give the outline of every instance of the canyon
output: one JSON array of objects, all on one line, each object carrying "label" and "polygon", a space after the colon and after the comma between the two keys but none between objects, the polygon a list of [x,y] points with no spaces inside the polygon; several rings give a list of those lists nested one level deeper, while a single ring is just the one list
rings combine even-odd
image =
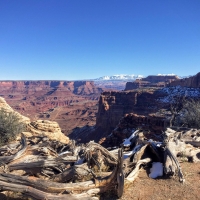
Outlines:
[{"label": "canyon", "polygon": [[[169,94],[175,94],[181,90],[174,87],[181,87],[190,88],[188,87],[199,89],[200,77],[200,72],[196,75],[185,79],[180,79],[176,76],[149,76],[133,82],[126,82],[126,80],[110,80],[105,82],[101,80],[95,81],[58,81],[54,80],[34,81],[0,81],[0,94],[12,108],[32,120],[38,119],[56,121],[60,126],[63,133],[71,138],[81,142],[87,142],[90,140],[98,141],[110,134],[115,128],[119,128],[120,121],[126,116],[130,114],[136,123],[135,126],[140,126],[148,122],[143,129],[151,125],[151,130],[158,132],[163,130],[164,126],[163,114],[159,111],[169,108],[170,101]],[[183,94],[195,94],[199,98],[200,92],[191,90],[192,91],[182,91]],[[173,90],[167,90],[170,88],[176,88]]]},{"label": "canyon", "polygon": [[103,89],[95,86],[93,81],[0,81],[0,96],[4,98],[9,105],[14,109],[25,116],[32,120],[41,119],[55,120],[59,123],[62,129],[63,133],[67,134],[74,128],[78,126],[90,125],[94,125],[96,119],[97,105],[99,97]]},{"label": "canyon", "polygon": [[[191,99],[189,98],[200,100],[200,88],[199,84],[200,78],[200,72],[198,74],[188,78],[180,79],[176,76],[149,76],[140,80],[136,80],[135,82],[127,82],[126,87],[124,91],[106,91],[101,94],[99,101],[99,106],[97,115],[96,126],[106,135],[113,134],[123,138],[124,137],[122,132],[118,133],[122,126],[123,128],[125,123],[128,128],[128,124],[132,124],[132,128],[142,128],[143,130],[147,130],[153,133],[161,134],[164,129],[169,123],[169,119],[171,118],[171,114],[170,107],[174,101],[177,95],[186,98]],[[148,82],[147,86],[142,84],[138,86],[138,82]],[[165,81],[165,85],[158,87],[160,83]],[[155,84],[153,88],[152,84]]]}]

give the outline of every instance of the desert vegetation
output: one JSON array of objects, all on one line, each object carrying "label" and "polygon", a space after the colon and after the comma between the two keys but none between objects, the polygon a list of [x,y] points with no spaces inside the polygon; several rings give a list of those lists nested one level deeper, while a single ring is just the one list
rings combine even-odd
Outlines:
[{"label": "desert vegetation", "polygon": [[191,99],[187,101],[186,101],[183,106],[183,109],[180,115],[181,115],[180,120],[180,124],[181,122],[182,126],[186,126],[190,128],[200,128],[200,101],[192,99]]},{"label": "desert vegetation", "polygon": [[1,108],[0,111],[0,146],[1,146],[15,140],[17,135],[26,129],[26,126],[14,112],[9,112],[5,109]]}]

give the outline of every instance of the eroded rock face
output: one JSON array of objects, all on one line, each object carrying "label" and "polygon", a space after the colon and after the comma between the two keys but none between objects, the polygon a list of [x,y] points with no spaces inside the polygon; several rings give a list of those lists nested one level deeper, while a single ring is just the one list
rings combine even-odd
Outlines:
[{"label": "eroded rock face", "polygon": [[111,92],[103,92],[100,97],[99,103],[99,107],[97,115],[96,126],[100,127],[104,130],[108,131],[108,132],[115,128],[119,121],[124,115],[130,113],[141,114],[145,114],[153,113],[155,110],[157,105],[155,91],[153,90],[149,90],[143,91],[135,90],[133,91]]},{"label": "eroded rock face", "polygon": [[194,76],[187,78],[182,79],[174,81],[169,84],[169,86],[177,86],[179,85],[183,87],[199,88],[200,88],[200,72],[198,73]]},{"label": "eroded rock face", "polygon": [[9,112],[13,112],[14,114],[18,116],[21,121],[27,123],[27,124],[30,123],[30,119],[27,117],[26,117],[15,111],[8,105],[4,98],[0,97],[0,110],[1,108],[4,109]]},{"label": "eroded rock face", "polygon": [[60,128],[57,122],[53,121],[43,120],[36,120],[38,121],[34,121],[29,124],[28,123],[27,130],[34,136],[48,137],[51,140],[56,140],[62,142],[62,143],[67,144],[69,142],[69,138],[62,133]]},{"label": "eroded rock face", "polygon": [[157,135],[159,136],[165,129],[165,127],[169,125],[169,121],[167,120],[165,116],[158,116],[154,114],[143,115],[133,114],[135,113],[131,113],[127,114],[119,120],[119,122],[116,126],[112,131],[110,137],[105,137],[104,140],[99,141],[101,142],[106,146],[117,146],[121,144],[125,138],[129,138],[132,133],[137,129],[143,130],[143,132],[147,138],[153,138],[152,135]]},{"label": "eroded rock face", "polygon": [[133,82],[127,82],[126,85],[125,90],[128,91],[126,90],[131,90],[139,88],[152,87],[160,88],[164,87],[173,81],[178,80],[179,80],[178,76],[167,76],[169,75],[165,76],[160,75],[158,76],[149,76],[145,78],[140,79]]}]

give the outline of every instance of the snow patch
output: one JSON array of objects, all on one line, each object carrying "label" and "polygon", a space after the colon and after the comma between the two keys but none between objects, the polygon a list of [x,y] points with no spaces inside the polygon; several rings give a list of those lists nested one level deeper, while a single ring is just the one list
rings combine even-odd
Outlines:
[{"label": "snow patch", "polygon": [[174,97],[178,96],[176,95],[183,96],[193,98],[199,98],[200,96],[200,88],[192,88],[177,86],[175,87],[166,87],[161,89],[160,92],[162,92],[166,94],[167,95],[163,97],[158,99],[160,101],[164,103],[174,102],[173,101]]},{"label": "snow patch", "polygon": [[149,177],[154,179],[158,177],[159,176],[163,176],[163,164],[159,162],[153,162],[152,164],[152,168],[150,170],[151,174],[150,172]]}]

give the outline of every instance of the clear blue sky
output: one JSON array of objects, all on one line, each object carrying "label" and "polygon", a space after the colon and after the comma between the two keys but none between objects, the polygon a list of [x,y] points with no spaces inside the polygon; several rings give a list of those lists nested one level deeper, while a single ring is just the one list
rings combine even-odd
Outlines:
[{"label": "clear blue sky", "polygon": [[127,74],[135,74],[150,75],[161,73],[165,74],[170,73],[174,73],[180,75],[193,75],[200,71],[200,0],[0,0],[0,80],[43,80],[47,79],[58,80],[69,80],[88,79],[95,78],[106,75]]}]

